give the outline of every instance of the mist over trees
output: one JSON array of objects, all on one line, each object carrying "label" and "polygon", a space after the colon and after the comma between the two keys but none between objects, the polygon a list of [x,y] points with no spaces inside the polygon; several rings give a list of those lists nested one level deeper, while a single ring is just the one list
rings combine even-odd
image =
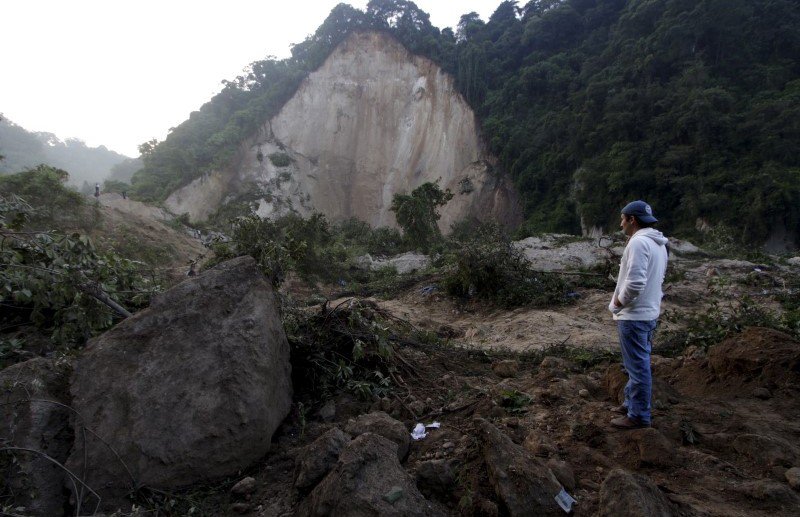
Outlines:
[{"label": "mist over trees", "polygon": [[[68,184],[79,186],[85,182],[92,185],[96,182],[101,182],[111,173],[113,168],[130,158],[110,150],[104,146],[96,147],[88,147],[82,140],[69,138],[63,141],[50,132],[30,132],[4,118],[0,122],[0,154],[5,157],[0,163],[0,174],[14,173],[33,168],[41,164],[46,164],[69,172]],[[127,175],[128,181],[133,171]]]},{"label": "mist over trees", "polygon": [[700,223],[727,227],[740,242],[761,243],[781,228],[800,241],[800,95],[800,13],[794,0],[559,0],[503,1],[486,22],[472,12],[464,15],[455,30],[433,28],[426,13],[407,0],[371,0],[364,11],[339,3],[313,35],[293,47],[290,59],[268,59],[252,63],[247,74],[225,82],[223,90],[171,132],[164,142],[150,142],[143,154],[144,168],[132,178],[136,196],[157,201],[209,170],[230,166],[237,145],[277,112],[293,94],[303,78],[321,64],[337,44],[355,29],[388,31],[412,52],[429,57],[456,78],[457,87],[476,112],[491,150],[516,183],[524,204],[526,220],[517,236],[546,231],[580,233],[582,225],[614,229],[619,209],[628,199],[645,198],[655,206],[665,230],[691,236]]}]

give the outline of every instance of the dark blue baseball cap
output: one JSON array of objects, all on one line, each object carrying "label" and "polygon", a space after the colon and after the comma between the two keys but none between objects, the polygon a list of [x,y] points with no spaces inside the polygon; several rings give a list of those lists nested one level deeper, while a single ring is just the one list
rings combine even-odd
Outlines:
[{"label": "dark blue baseball cap", "polygon": [[636,200],[628,204],[622,209],[621,213],[627,215],[631,215],[636,217],[644,223],[653,223],[658,221],[653,215],[652,207],[644,201],[640,200]]}]

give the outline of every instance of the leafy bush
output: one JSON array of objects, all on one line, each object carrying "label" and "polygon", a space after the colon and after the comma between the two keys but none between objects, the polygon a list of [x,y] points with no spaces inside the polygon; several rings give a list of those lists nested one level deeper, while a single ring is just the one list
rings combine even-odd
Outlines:
[{"label": "leafy bush", "polygon": [[515,247],[503,230],[495,224],[486,224],[478,227],[473,234],[461,240],[453,241],[450,249],[445,256],[444,261],[448,270],[443,281],[444,286],[448,293],[461,297],[477,297],[507,308],[524,305],[547,306],[569,303],[568,292],[568,284],[557,274],[532,271],[522,251]]},{"label": "leafy bush", "polygon": [[437,211],[439,207],[444,206],[454,195],[448,190],[443,191],[436,183],[426,182],[412,191],[410,195],[400,194],[394,194],[390,210],[394,212],[399,226],[403,229],[405,237],[409,244],[421,250],[426,251],[436,242],[440,240],[441,236],[438,226],[440,215]]},{"label": "leafy bush", "polygon": [[[89,338],[110,327],[118,315],[109,305],[130,309],[146,305],[151,294],[160,288],[140,273],[139,264],[125,259],[113,253],[99,253],[88,237],[77,233],[65,235],[54,232],[20,232],[32,211],[21,198],[0,196],[0,302],[4,307],[0,321],[3,328],[34,327],[46,333],[54,346],[79,347]],[[20,346],[3,346],[4,353],[14,353]],[[7,363],[16,360],[17,356],[0,357],[0,362]]]}]

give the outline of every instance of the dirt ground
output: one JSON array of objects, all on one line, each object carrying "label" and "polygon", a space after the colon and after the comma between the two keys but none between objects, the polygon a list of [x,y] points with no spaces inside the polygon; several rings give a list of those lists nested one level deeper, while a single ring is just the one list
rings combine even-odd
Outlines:
[{"label": "dirt ground", "polygon": [[[292,487],[294,464],[313,440],[335,426],[343,428],[349,419],[369,411],[384,410],[404,423],[409,432],[417,422],[441,422],[424,440],[414,441],[403,467],[414,477],[423,461],[451,458],[458,467],[458,483],[450,490],[427,494],[449,515],[508,515],[505,504],[493,488],[477,436],[478,418],[488,420],[532,455],[546,461],[575,500],[574,515],[609,515],[600,498],[610,471],[620,468],[646,476],[669,499],[674,515],[743,516],[799,515],[800,497],[787,485],[786,470],[800,465],[800,343],[776,331],[754,327],[708,350],[691,349],[676,357],[653,356],[654,386],[654,428],[620,432],[609,425],[626,379],[619,362],[611,359],[587,368],[543,351],[554,344],[613,351],[618,347],[615,328],[606,308],[611,292],[599,289],[580,289],[575,304],[557,309],[482,310],[447,297],[423,282],[391,300],[370,300],[386,311],[418,327],[448,337],[445,347],[406,347],[395,350],[402,359],[400,394],[393,398],[361,402],[344,393],[334,400],[335,418],[325,420],[316,405],[301,416],[296,410],[278,433],[273,451],[252,474],[261,488],[236,510],[261,516],[293,515],[303,497]],[[686,317],[717,306],[727,314],[747,297],[770,309],[780,310],[774,296],[785,292],[797,273],[792,267],[698,257],[675,257],[665,287],[665,308],[670,317],[662,319],[661,331],[680,329]],[[508,375],[497,365],[510,360],[516,373]]]}]

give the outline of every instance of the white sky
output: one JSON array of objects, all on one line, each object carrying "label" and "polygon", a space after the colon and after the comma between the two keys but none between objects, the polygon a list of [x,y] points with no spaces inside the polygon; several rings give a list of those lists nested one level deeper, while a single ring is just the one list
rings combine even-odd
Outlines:
[{"label": "white sky", "polygon": [[[0,114],[27,130],[54,132],[59,138],[77,137],[91,146],[103,146],[129,156],[138,156],[137,145],[152,138],[165,139],[169,128],[178,125],[221,89],[221,81],[237,77],[249,63],[271,56],[288,57],[290,45],[313,33],[339,0],[215,0],[6,0],[2,2],[0,25]],[[416,5],[429,14],[435,27],[455,27],[461,15],[475,10],[485,22],[502,0],[415,0]],[[368,0],[344,2],[363,10]]]}]

